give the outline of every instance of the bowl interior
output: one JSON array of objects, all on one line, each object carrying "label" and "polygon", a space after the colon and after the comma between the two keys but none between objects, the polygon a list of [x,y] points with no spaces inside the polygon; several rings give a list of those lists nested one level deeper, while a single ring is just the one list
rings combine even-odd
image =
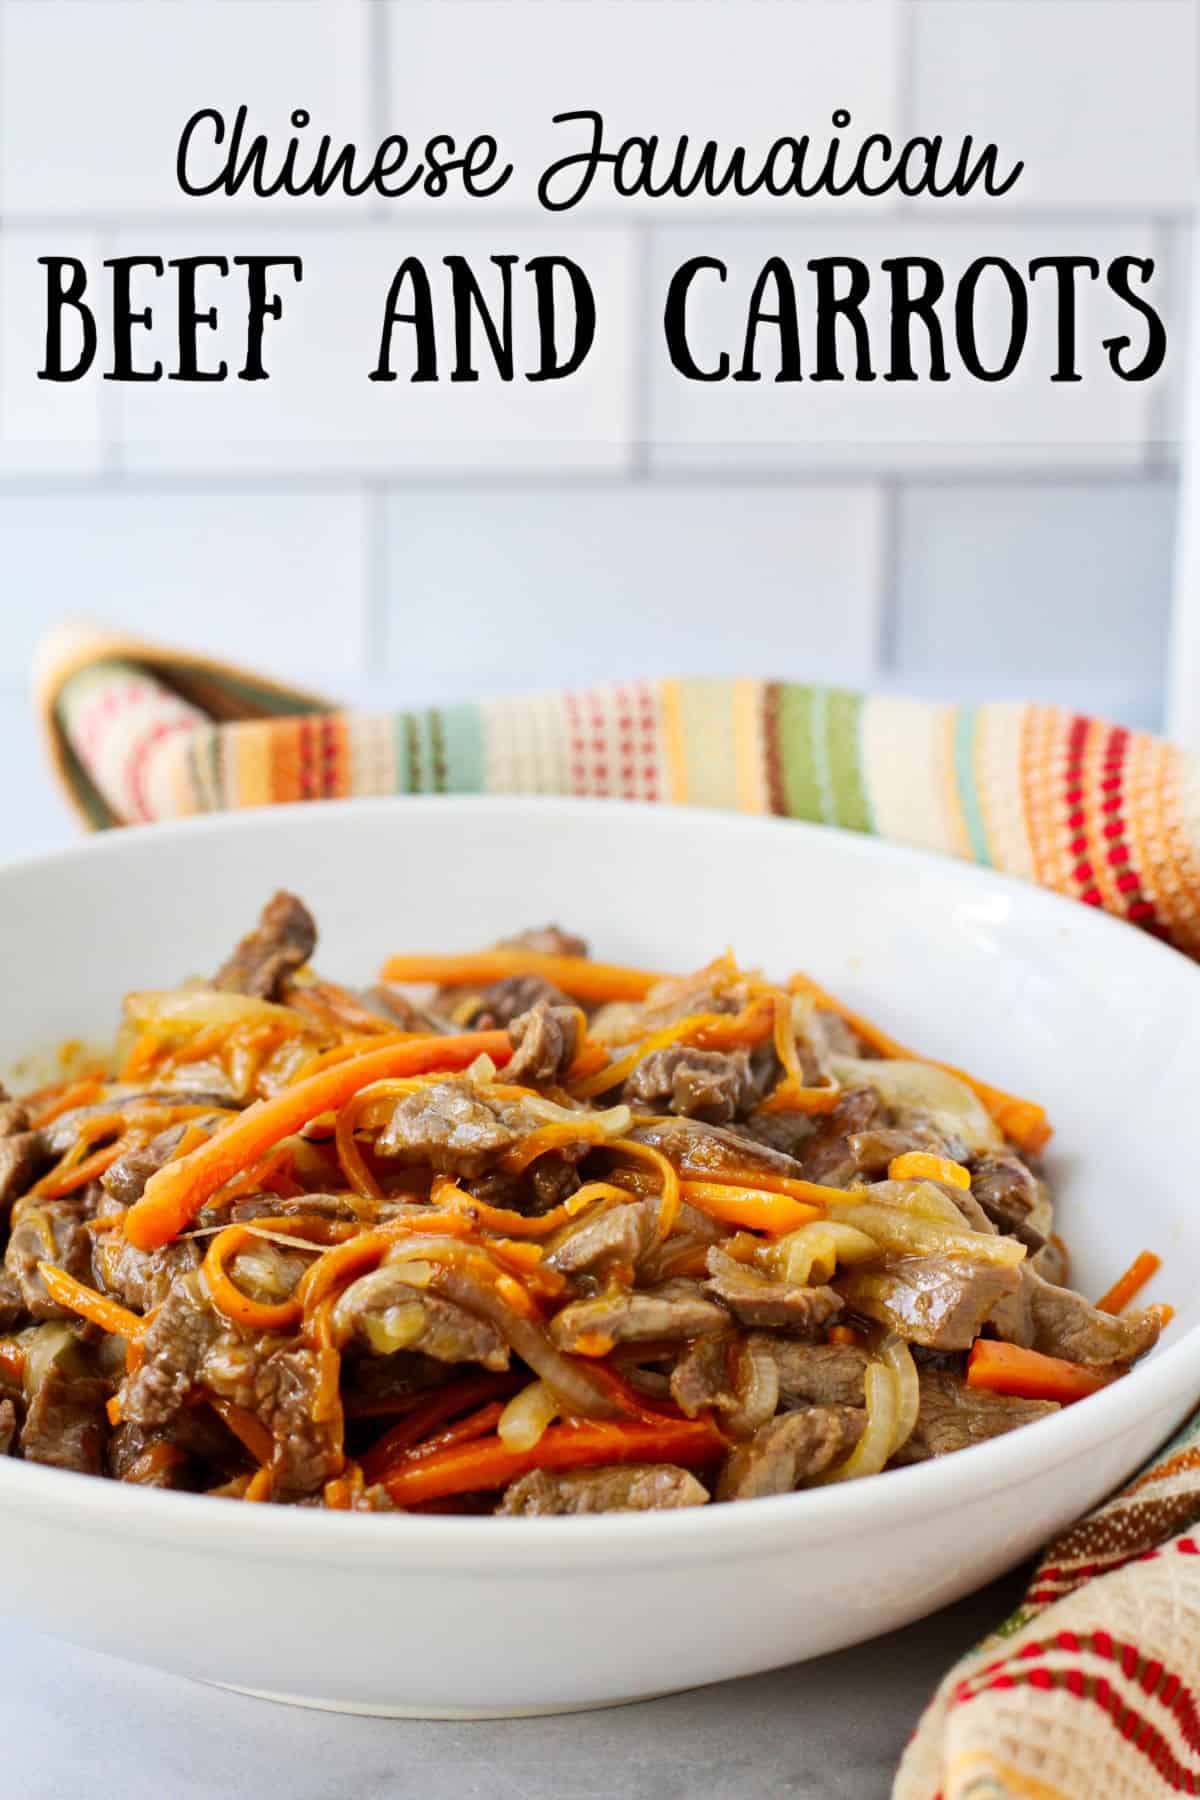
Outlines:
[{"label": "bowl interior", "polygon": [[552,919],[588,935],[597,956],[681,972],[732,946],[739,958],[780,975],[802,967],[903,1040],[1046,1105],[1057,1130],[1048,1160],[1079,1287],[1098,1293],[1142,1247],[1156,1248],[1166,1264],[1148,1297],[1170,1299],[1179,1311],[1171,1338],[1200,1321],[1200,1289],[1183,1275],[1200,1264],[1200,1223],[1191,1193],[1190,1138],[1200,1046],[1200,970],[1141,934],[1019,882],[861,837],[778,821],[600,803],[463,799],[361,802],[273,810],[109,835],[50,858],[29,860],[0,870],[0,1069],[19,1075],[31,1055],[70,1038],[110,1037],[124,992],[212,970],[276,886],[292,887],[311,904],[321,928],[319,967],[336,979],[365,984],[390,950],[478,947],[514,929]]}]

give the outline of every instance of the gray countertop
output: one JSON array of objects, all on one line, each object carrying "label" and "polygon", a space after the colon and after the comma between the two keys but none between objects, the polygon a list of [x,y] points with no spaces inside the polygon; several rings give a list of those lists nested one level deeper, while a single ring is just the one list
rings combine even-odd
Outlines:
[{"label": "gray countertop", "polygon": [[270,1794],[293,1800],[383,1800],[410,1793],[427,1800],[748,1800],[788,1795],[805,1800],[880,1800],[923,1703],[950,1662],[1010,1610],[1021,1590],[1019,1573],[903,1631],[811,1663],[646,1703],[542,1719],[457,1723],[385,1720],[296,1709],[234,1695],[79,1650],[9,1627],[0,1641],[0,1716],[4,1720],[2,1792],[28,1800],[77,1800],[81,1793],[119,1794],[123,1800],[255,1800]]}]

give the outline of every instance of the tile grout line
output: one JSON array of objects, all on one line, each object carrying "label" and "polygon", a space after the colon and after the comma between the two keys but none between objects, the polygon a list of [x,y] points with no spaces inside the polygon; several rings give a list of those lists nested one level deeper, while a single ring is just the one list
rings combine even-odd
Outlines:
[{"label": "tile grout line", "polygon": [[875,673],[879,675],[894,674],[897,669],[901,595],[900,591],[901,529],[901,481],[895,477],[886,479],[879,484],[882,513],[879,547],[879,567],[877,571],[877,602],[875,632]]}]

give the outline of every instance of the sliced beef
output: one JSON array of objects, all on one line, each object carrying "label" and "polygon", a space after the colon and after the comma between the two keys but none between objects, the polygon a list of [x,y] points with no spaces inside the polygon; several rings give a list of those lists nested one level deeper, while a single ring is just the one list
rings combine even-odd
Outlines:
[{"label": "sliced beef", "polygon": [[546,1259],[548,1265],[563,1273],[575,1276],[599,1274],[614,1266],[633,1269],[648,1249],[654,1234],[655,1212],[648,1204],[636,1201],[629,1204],[610,1207],[565,1228]]},{"label": "sliced beef", "polygon": [[492,1029],[507,1028],[518,1018],[543,1003],[553,1008],[570,1009],[574,1003],[552,983],[537,974],[520,974],[498,980],[461,1007],[453,1006],[452,1011],[458,1029]]},{"label": "sliced beef", "polygon": [[771,1333],[754,1333],[750,1341],[754,1347],[770,1354],[776,1365],[781,1401],[788,1404],[800,1403],[862,1407],[865,1402],[865,1371],[871,1359],[865,1350],[855,1345],[809,1343]]},{"label": "sliced beef", "polygon": [[8,1455],[13,1452],[18,1430],[18,1422],[16,1410],[13,1400],[7,1397],[0,1399],[0,1455]]},{"label": "sliced beef", "polygon": [[542,1516],[669,1509],[706,1504],[710,1496],[702,1484],[691,1472],[672,1464],[629,1464],[586,1469],[557,1474],[537,1470],[509,1484],[496,1511],[499,1515]]},{"label": "sliced beef", "polygon": [[849,1270],[836,1284],[849,1308],[892,1329],[908,1341],[939,1351],[967,1350],[996,1306],[1018,1290],[1020,1278],[1016,1269],[960,1257],[912,1255],[893,1258],[879,1268]]},{"label": "sliced beef", "polygon": [[266,1427],[275,1444],[271,1466],[276,1496],[283,1498],[313,1493],[341,1471],[343,1464],[340,1417],[319,1417],[322,1378],[319,1354],[307,1348],[280,1349],[258,1364],[250,1408]]},{"label": "sliced beef", "polygon": [[29,1116],[24,1106],[9,1098],[4,1087],[0,1083],[0,1220],[6,1215],[14,1202],[25,1194],[49,1164],[50,1157],[40,1133],[31,1129]]},{"label": "sliced beef", "polygon": [[186,1453],[161,1434],[149,1433],[135,1425],[121,1422],[111,1434],[107,1445],[106,1472],[111,1478],[143,1486],[180,1490],[188,1485],[189,1460]]},{"label": "sliced beef", "polygon": [[[432,1083],[401,1097],[375,1143],[379,1155],[407,1164],[431,1165],[436,1171],[461,1177],[477,1177],[507,1149],[539,1127],[542,1121],[521,1102],[490,1096],[465,1076]],[[580,1154],[587,1147],[581,1139]]]},{"label": "sliced beef", "polygon": [[673,1113],[725,1126],[759,1102],[765,1085],[745,1048],[729,1052],[709,1051],[683,1046],[672,1046],[651,1053],[641,1061],[624,1083],[622,1098],[632,1106],[646,1108],[664,1104]]},{"label": "sliced beef", "polygon": [[0,1268],[0,1333],[8,1333],[29,1321],[22,1292],[6,1268]]},{"label": "sliced beef", "polygon": [[855,1408],[832,1406],[812,1406],[780,1415],[760,1428],[749,1441],[735,1448],[724,1465],[716,1491],[718,1501],[744,1500],[788,1493],[843,1460],[855,1446],[865,1426],[865,1412]]},{"label": "sliced beef", "polygon": [[670,1376],[669,1393],[688,1418],[710,1410],[721,1414],[725,1430],[735,1437],[749,1436],[777,1412],[780,1394],[777,1367],[771,1355],[763,1348],[764,1334],[754,1334],[747,1338],[736,1332],[695,1339],[680,1356]]},{"label": "sliced beef", "polygon": [[499,947],[529,950],[539,954],[585,958],[590,953],[587,940],[554,924],[549,924],[541,927],[528,928],[500,941]]},{"label": "sliced beef", "polygon": [[429,1007],[417,1007],[398,989],[386,984],[381,984],[367,990],[364,995],[365,1003],[400,1029],[427,1035],[439,1035],[456,1031],[456,1025],[441,1013]]},{"label": "sliced beef", "polygon": [[222,1115],[214,1114],[211,1119],[196,1118],[169,1126],[145,1143],[135,1145],[116,1159],[100,1178],[101,1185],[109,1196],[121,1206],[131,1206],[141,1198],[148,1182],[173,1156],[186,1133],[197,1125],[210,1132],[222,1122]]},{"label": "sliced beef", "polygon": [[281,890],[266,905],[255,928],[240,940],[233,953],[216,974],[213,984],[218,990],[238,993],[267,1000],[279,1000],[286,980],[311,959],[318,938],[315,922],[305,906],[296,896]]},{"label": "sliced beef", "polygon": [[24,1370],[25,1414],[19,1435],[20,1452],[27,1460],[94,1475],[102,1473],[107,1427],[105,1404],[109,1388],[88,1365],[75,1332],[64,1326],[46,1323],[27,1344]]},{"label": "sliced beef", "polygon": [[677,1278],[642,1291],[616,1292],[593,1299],[572,1302],[555,1315],[549,1327],[552,1339],[562,1350],[575,1350],[581,1339],[606,1338],[617,1344],[626,1341],[688,1338],[718,1331],[729,1323],[725,1309],[705,1297],[697,1283]]},{"label": "sliced beef", "polygon": [[736,1369],[736,1342],[731,1334],[722,1333],[701,1337],[688,1344],[676,1363],[670,1377],[670,1394],[675,1403],[687,1417],[694,1418],[704,1410],[728,1412],[737,1408],[738,1398],[735,1387]]},{"label": "sliced beef", "polygon": [[1060,1239],[1050,1236],[1040,1250],[1033,1253],[1028,1260],[1028,1266],[1036,1272],[1051,1285],[1064,1286],[1068,1284],[1070,1270],[1068,1253]]},{"label": "sliced beef", "polygon": [[150,1252],[140,1250],[131,1243],[118,1226],[96,1234],[92,1255],[92,1269],[97,1284],[131,1310],[143,1315],[163,1304],[177,1278],[200,1267],[203,1251],[195,1239],[181,1239]]},{"label": "sliced beef", "polygon": [[969,1387],[960,1376],[949,1370],[927,1367],[919,1369],[920,1406],[916,1428],[896,1457],[896,1463],[909,1464],[944,1455],[997,1436],[1060,1410],[1056,1402],[1019,1399]]},{"label": "sliced beef", "polygon": [[207,1301],[196,1274],[178,1279],[143,1337],[143,1359],[138,1369],[125,1380],[120,1394],[122,1418],[147,1429],[169,1424],[186,1404],[199,1379],[206,1357],[222,1336],[222,1326]]},{"label": "sliced beef", "polygon": [[860,1172],[851,1140],[856,1139],[879,1119],[882,1109],[878,1095],[872,1089],[862,1088],[845,1091],[834,1109],[821,1117],[816,1126],[797,1147],[796,1156],[804,1179],[830,1186],[843,1187],[850,1185]]},{"label": "sliced beef", "polygon": [[382,1355],[401,1350],[420,1352],[442,1363],[477,1362],[492,1370],[508,1368],[509,1349],[495,1327],[448,1300],[405,1282],[403,1263],[381,1267],[353,1282],[339,1298],[333,1312],[334,1332],[339,1343],[354,1338]]},{"label": "sliced beef", "polygon": [[576,1053],[580,1014],[574,1006],[555,1006],[543,998],[531,1010],[517,1016],[508,1026],[508,1033],[515,1052],[505,1068],[504,1080],[518,1085],[561,1083]]},{"label": "sliced beef", "polygon": [[630,1134],[633,1138],[660,1150],[671,1160],[685,1178],[702,1179],[723,1175],[766,1173],[794,1177],[802,1175],[801,1165],[792,1157],[739,1131],[683,1117],[665,1116],[659,1120],[637,1126]]},{"label": "sliced beef", "polygon": [[1047,1240],[1035,1222],[1042,1190],[1039,1181],[1015,1154],[997,1154],[977,1158],[971,1172],[971,1193],[998,1230],[1025,1243],[1031,1252],[1039,1251]]},{"label": "sliced beef", "polygon": [[51,1300],[38,1269],[38,1262],[48,1261],[85,1283],[91,1279],[92,1238],[85,1225],[92,1209],[88,1197],[74,1195],[55,1200],[25,1199],[17,1208],[5,1255],[5,1270],[20,1294],[24,1308],[37,1320],[64,1319],[74,1317]]},{"label": "sliced beef", "polygon": [[1033,1269],[1023,1264],[1017,1289],[996,1308],[989,1319],[998,1336],[1012,1343],[1089,1367],[1132,1361],[1146,1353],[1156,1343],[1162,1329],[1161,1315],[1153,1308],[1117,1316],[1099,1311],[1074,1290],[1053,1286]]},{"label": "sliced beef", "polygon": [[831,1287],[809,1287],[771,1279],[756,1269],[736,1261],[715,1245],[706,1253],[710,1278],[706,1285],[707,1291],[721,1301],[746,1326],[774,1326],[804,1338],[816,1338],[843,1309],[844,1301]]}]

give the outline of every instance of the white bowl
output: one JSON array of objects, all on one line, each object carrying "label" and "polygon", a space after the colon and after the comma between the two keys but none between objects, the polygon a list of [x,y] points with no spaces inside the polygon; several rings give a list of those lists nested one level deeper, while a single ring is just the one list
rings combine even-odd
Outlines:
[{"label": "white bowl", "polygon": [[1127,1379],[1057,1416],[941,1461],[834,1488],[679,1513],[541,1520],[341,1515],[147,1491],[0,1458],[0,1605],[30,1625],[137,1661],[287,1699],[345,1709],[438,1716],[500,1715],[597,1705],[742,1675],[845,1646],[918,1617],[1006,1570],[1121,1481],[1184,1417],[1200,1393],[1200,1216],[1193,1197],[1195,1078],[1200,1065],[1200,970],[1147,937],[1084,908],[969,866],[789,822],[582,802],[464,799],[359,802],[272,810],[115,834],[0,870],[0,1069],[34,1046],[110,1033],[123,992],[212,969],[273,888],[285,884],[306,896],[323,928],[319,965],[336,977],[365,982],[388,951],[476,946],[521,925],[556,919],[589,935],[598,955],[682,971],[726,947],[779,973],[802,966],[906,1040],[1046,1104],[1058,1129],[1051,1161],[1078,1285],[1097,1293],[1146,1245],[1165,1256],[1156,1292],[1179,1308],[1162,1346]]}]

